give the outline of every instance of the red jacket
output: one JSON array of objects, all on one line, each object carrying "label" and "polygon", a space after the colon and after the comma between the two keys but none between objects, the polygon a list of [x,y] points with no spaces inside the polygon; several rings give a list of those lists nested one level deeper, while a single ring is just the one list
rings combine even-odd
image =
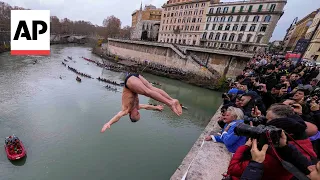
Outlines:
[{"label": "red jacket", "polygon": [[[269,180],[273,179],[282,180],[289,180],[294,176],[290,173],[285,169],[284,169],[271,148],[269,148],[266,155],[265,160],[263,163],[264,165],[264,169],[263,180]],[[240,161],[241,158],[243,153],[248,149],[250,149],[250,147],[244,145],[239,147],[233,156],[230,162],[228,169],[228,173],[232,178],[232,180],[236,180],[240,179],[241,176],[248,165],[250,161],[251,160]],[[314,157],[316,157],[316,153],[314,152],[312,144],[310,140],[308,139],[304,139],[306,140],[296,140],[296,142]],[[294,145],[302,154],[310,160],[310,156],[296,144],[290,141],[289,142],[289,143]]]}]

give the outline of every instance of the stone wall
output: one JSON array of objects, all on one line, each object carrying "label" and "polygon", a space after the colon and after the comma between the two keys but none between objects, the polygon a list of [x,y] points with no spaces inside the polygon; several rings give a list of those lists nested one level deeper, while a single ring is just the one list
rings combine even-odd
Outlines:
[{"label": "stone wall", "polygon": [[148,61],[158,63],[165,65],[169,67],[173,67],[180,68],[185,70],[192,71],[198,73],[203,73],[199,65],[192,61],[188,59],[184,59],[182,58],[175,52],[171,49],[166,47],[148,46],[149,45],[135,44],[135,45],[119,42],[109,41],[108,48],[110,54],[115,55],[123,59],[132,59],[143,62]]},{"label": "stone wall", "polygon": [[[162,43],[143,41],[122,40],[109,38],[108,44],[103,44],[103,48],[107,50],[110,55],[116,55],[123,59],[132,59],[144,62],[143,61],[147,60],[153,62],[160,63],[167,66],[172,67],[180,68],[185,70],[194,72],[208,77],[212,77],[219,78],[219,76],[234,77],[240,74],[248,61],[253,54],[242,52],[231,51],[211,49],[191,46],[184,46],[174,45],[167,43]],[[209,68],[211,72],[217,71],[211,75],[208,70],[204,70],[192,57],[197,57],[196,59],[200,61],[203,64],[208,64],[208,68]]]},{"label": "stone wall", "polygon": [[[188,172],[186,178],[188,180],[219,180],[223,178],[222,174],[226,172],[231,158],[231,153],[229,153],[224,144],[220,143],[215,143],[212,141],[204,141],[205,136],[209,134],[213,131],[214,132],[218,132],[220,129],[217,123],[218,118],[220,110],[218,110],[209,123],[203,132],[200,136],[175,172],[170,179],[173,180],[181,180],[187,171]],[[205,143],[202,145],[203,141]],[[190,166],[190,169],[187,168]]]}]

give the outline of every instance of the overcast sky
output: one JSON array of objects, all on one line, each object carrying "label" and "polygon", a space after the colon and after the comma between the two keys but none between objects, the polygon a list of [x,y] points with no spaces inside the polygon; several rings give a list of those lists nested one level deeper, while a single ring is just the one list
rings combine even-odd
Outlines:
[{"label": "overcast sky", "polygon": [[[60,19],[65,17],[74,20],[83,20],[90,21],[94,24],[101,25],[104,18],[108,16],[113,15],[119,18],[122,22],[122,26],[127,25],[131,25],[131,14],[135,9],[139,9],[141,0],[72,0],[0,0],[9,3],[10,5],[19,6],[26,8],[35,9],[47,9],[51,10],[51,14],[59,17]],[[286,30],[290,25],[294,18],[297,17],[301,19],[308,14],[313,11],[320,7],[320,0],[287,0],[288,2],[285,7],[284,14],[281,18],[273,34],[271,41],[276,40],[282,40],[286,32]],[[159,7],[167,0],[142,0],[143,5],[148,4],[152,4]],[[221,2],[226,2],[235,1],[237,0],[221,0]]]}]

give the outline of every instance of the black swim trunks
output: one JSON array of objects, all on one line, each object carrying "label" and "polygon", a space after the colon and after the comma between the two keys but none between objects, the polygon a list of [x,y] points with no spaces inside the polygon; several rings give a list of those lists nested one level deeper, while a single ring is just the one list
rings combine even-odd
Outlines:
[{"label": "black swim trunks", "polygon": [[127,77],[125,79],[124,83],[125,87],[129,89],[127,85],[127,83],[128,79],[132,76],[136,76],[135,77],[139,78],[139,74],[138,73],[135,73],[127,75]]}]

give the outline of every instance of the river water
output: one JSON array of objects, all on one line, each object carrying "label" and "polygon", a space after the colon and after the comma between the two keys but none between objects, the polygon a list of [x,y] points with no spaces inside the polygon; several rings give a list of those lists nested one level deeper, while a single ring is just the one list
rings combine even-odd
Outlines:
[{"label": "river water", "polygon": [[[99,133],[102,125],[109,120],[121,109],[121,92],[112,92],[103,87],[107,84],[94,79],[82,78],[82,83],[75,81],[76,75],[60,63],[68,56],[72,56],[74,61],[66,62],[69,66],[73,67],[96,78],[100,76],[119,82],[123,81],[124,73],[112,72],[101,68],[80,58],[82,56],[97,60],[101,59],[92,54],[87,47],[68,45],[56,45],[51,47],[51,57],[26,57],[12,56],[8,53],[0,54],[0,136],[4,141],[4,137],[14,134],[21,138],[27,150],[27,157],[17,162],[10,162],[7,158],[3,148],[0,152],[0,179],[7,180],[68,180],[72,179],[83,180],[100,180],[105,179],[128,180],[158,180],[169,179],[190,149],[221,103],[220,93],[189,85],[178,81],[146,74],[142,74],[151,82],[158,82],[162,84],[161,88],[173,97],[179,99],[181,103],[190,109],[184,111],[182,116],[178,117],[166,107],[163,112],[141,111],[141,120],[136,123],[131,123],[128,117],[124,117],[108,131],[103,134]],[[139,95],[140,103],[156,103],[148,98]],[[37,59],[38,63],[32,64]]]}]

